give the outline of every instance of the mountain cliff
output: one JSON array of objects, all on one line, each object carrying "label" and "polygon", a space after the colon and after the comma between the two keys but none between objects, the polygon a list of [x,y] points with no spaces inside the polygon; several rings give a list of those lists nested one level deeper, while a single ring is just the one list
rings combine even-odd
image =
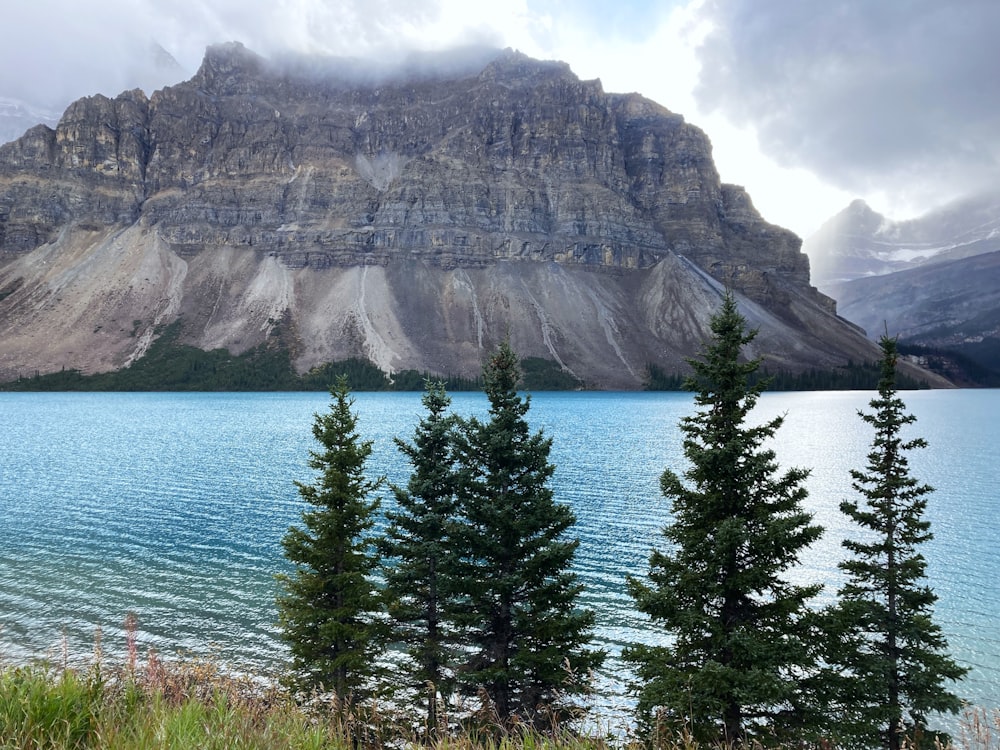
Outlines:
[{"label": "mountain cliff", "polygon": [[873,338],[887,329],[904,343],[958,353],[994,373],[986,382],[993,383],[1000,370],[1000,193],[994,190],[967,197],[907,221],[892,222],[857,200],[827,223],[804,244],[813,262],[815,283],[838,300],[839,313],[864,327]]},{"label": "mountain cliff", "polygon": [[43,123],[54,126],[59,120],[58,113],[12,97],[4,96],[0,92],[0,144],[14,140],[32,126]]},{"label": "mountain cliff", "polygon": [[882,275],[937,263],[942,263],[1000,250],[1000,192],[990,191],[958,200],[916,218],[904,221],[892,221],[872,209],[863,200],[856,200],[828,221],[814,234],[806,239],[803,248],[810,258],[813,284],[838,298],[842,284],[856,279]]},{"label": "mountain cliff", "polygon": [[165,326],[180,319],[183,343],[240,352],[259,345],[288,346],[300,371],[330,360],[363,356],[389,372],[405,369],[474,376],[486,351],[507,334],[521,355],[547,358],[591,387],[638,388],[650,363],[675,372],[702,343],[724,283],[738,292],[744,314],[762,330],[755,344],[772,369],[800,370],[877,357],[855,328],[836,316],[834,303],[809,285],[809,265],[796,235],[762,221],[744,190],[720,182],[705,133],[640,95],[604,93],[599,81],[581,81],[562,63],[536,61],[507,50],[450,71],[430,64],[408,80],[338,61],[265,60],[236,43],[211,47],[195,77],[147,96],[139,90],[82,99],[70,105],[54,129],[41,124],[0,149],[0,377],[74,367],[89,373],[124,367],[142,355]]}]

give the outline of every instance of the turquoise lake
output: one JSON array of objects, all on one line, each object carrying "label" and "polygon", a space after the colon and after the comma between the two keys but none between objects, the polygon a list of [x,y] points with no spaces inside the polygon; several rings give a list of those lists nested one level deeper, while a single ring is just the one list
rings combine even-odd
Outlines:
[{"label": "turquoise lake", "polygon": [[[323,393],[207,394],[4,394],[0,397],[0,661],[15,662],[42,655],[60,659],[63,637],[76,657],[89,655],[99,625],[107,652],[124,649],[123,620],[128,611],[138,614],[140,648],[154,647],[162,654],[211,655],[236,669],[273,672],[286,658],[276,627],[274,573],[285,568],[279,540],[303,509],[292,481],[313,479],[306,464],[314,412],[326,410],[330,398]],[[616,657],[627,642],[659,642],[664,636],[633,609],[623,587],[626,575],[644,575],[650,548],[661,544],[660,530],[669,517],[669,505],[659,494],[659,476],[666,467],[685,470],[677,419],[693,411],[692,396],[685,393],[535,393],[528,421],[554,439],[551,458],[557,467],[553,485],[557,498],[575,510],[580,544],[575,567],[586,587],[584,603],[597,612],[596,641],[611,653],[600,679],[605,709],[625,706],[628,672]],[[907,434],[927,438],[930,447],[910,454],[912,475],[934,486],[927,513],[935,538],[925,546],[929,582],[940,598],[935,613],[956,660],[972,669],[955,691],[973,705],[1000,706],[1000,390],[903,392],[908,407],[919,419]],[[873,396],[868,392],[765,393],[753,416],[762,420],[783,413],[787,418],[772,445],[782,465],[810,468],[808,508],[826,531],[791,576],[826,584],[821,600],[833,597],[839,580],[840,540],[852,531],[837,506],[851,494],[849,468],[863,468],[872,433],[856,414]],[[355,404],[363,437],[375,441],[370,472],[404,484],[409,468],[391,442],[394,435],[408,440],[421,413],[420,394],[358,393]],[[463,415],[486,413],[483,394],[453,393],[453,411]]]}]

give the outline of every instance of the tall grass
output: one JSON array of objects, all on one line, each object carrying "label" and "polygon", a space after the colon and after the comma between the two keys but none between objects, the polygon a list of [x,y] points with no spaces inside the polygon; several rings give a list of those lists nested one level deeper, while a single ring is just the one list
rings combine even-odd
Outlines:
[{"label": "tall grass", "polygon": [[[164,662],[151,652],[141,665],[131,645],[123,664],[112,668],[105,664],[98,644],[91,665],[75,669],[65,664],[0,667],[0,748],[24,750],[154,750],[398,750],[423,746],[438,750],[644,750],[634,737],[585,736],[554,728],[549,733],[527,729],[501,730],[497,725],[475,732],[458,723],[431,739],[401,711],[380,711],[370,706],[348,710],[318,699],[301,704],[280,687],[249,678],[230,675],[206,660]],[[969,710],[964,715],[954,741],[953,750],[1000,750],[1000,711]],[[687,736],[658,738],[651,746],[657,750],[705,750]]]},{"label": "tall grass", "polygon": [[[124,664],[113,668],[105,664],[98,645],[92,665],[75,669],[66,663],[0,667],[0,748],[26,750],[100,748],[104,750],[287,750],[384,750],[422,745],[427,733],[413,726],[401,711],[388,712],[369,706],[345,709],[320,699],[300,703],[279,686],[225,673],[207,660],[164,662],[153,653],[140,665],[131,649]],[[477,737],[456,729],[431,743],[440,750],[604,750],[603,741],[553,733],[485,731]]]},{"label": "tall grass", "polygon": [[200,665],[159,667],[152,679],[119,671],[108,675],[92,669],[85,672],[44,666],[6,668],[0,674],[0,748],[106,748],[110,750],[140,748],[262,748],[346,748],[331,727],[318,722],[285,699],[278,701],[261,691],[251,698],[239,681],[227,680]]}]

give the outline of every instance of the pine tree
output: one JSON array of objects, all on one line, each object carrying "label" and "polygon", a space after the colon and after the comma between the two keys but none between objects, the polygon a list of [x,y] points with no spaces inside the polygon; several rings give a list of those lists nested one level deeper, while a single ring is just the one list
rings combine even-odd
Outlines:
[{"label": "pine tree", "polygon": [[361,441],[356,431],[357,416],[353,412],[346,380],[343,376],[331,390],[332,402],[328,414],[316,414],[312,433],[323,449],[310,452],[309,466],[320,473],[313,484],[295,482],[301,497],[313,507],[302,512],[303,528],[292,526],[282,540],[286,557],[296,566],[293,574],[277,576],[285,591],[278,599],[279,622],[292,654],[294,681],[299,689],[330,691],[346,706],[363,694],[376,671],[375,658],[381,647],[384,627],[377,616],[381,608],[381,596],[372,577],[378,561],[366,532],[372,527],[379,501],[368,499],[381,483],[365,477],[365,463],[372,450],[371,441]]},{"label": "pine tree", "polygon": [[539,432],[531,434],[526,418],[531,399],[518,396],[519,363],[508,342],[501,344],[484,369],[484,389],[490,403],[488,422],[472,418],[464,421],[457,445],[461,477],[459,492],[462,535],[459,542],[462,555],[459,585],[466,606],[461,618],[471,656],[459,676],[468,692],[484,692],[502,725],[523,719],[543,728],[567,709],[564,697],[586,691],[590,672],[601,663],[604,653],[587,648],[595,615],[576,603],[583,588],[570,568],[579,541],[565,538],[576,519],[568,506],[555,502],[549,484],[555,468],[548,460],[552,441]]},{"label": "pine tree", "polygon": [[456,491],[457,477],[454,456],[455,416],[445,414],[451,402],[441,382],[426,381],[422,403],[428,412],[415,429],[412,445],[396,438],[396,445],[409,460],[413,470],[406,487],[393,487],[398,511],[387,513],[389,524],[382,548],[391,561],[385,572],[388,591],[393,601],[390,610],[394,623],[395,639],[407,645],[411,662],[408,671],[414,685],[427,688],[427,728],[433,734],[438,726],[438,693],[447,694],[454,666],[454,605],[453,578],[457,504]]},{"label": "pine tree", "polygon": [[694,372],[687,385],[695,391],[696,414],[681,419],[685,455],[690,465],[683,479],[668,468],[661,477],[661,492],[672,501],[673,521],[662,530],[671,549],[651,553],[648,583],[631,577],[627,585],[640,610],[662,625],[673,641],[665,646],[634,645],[627,649],[624,657],[635,665],[642,683],[635,685],[640,723],[647,730],[690,731],[701,741],[737,743],[765,737],[780,737],[783,730],[803,737],[819,721],[811,710],[804,687],[816,664],[810,629],[813,620],[806,605],[820,587],[793,585],[785,575],[803,550],[822,533],[800,506],[807,493],[802,484],[809,472],[795,467],[780,475],[774,452],[761,446],[782,424],[781,416],[754,427],[745,423],[765,384],[750,384],[761,360],[740,361],[741,350],[754,339],[729,292],[711,323],[713,337],[704,350],[703,360],[689,360]]},{"label": "pine tree", "polygon": [[921,437],[904,441],[901,431],[915,420],[896,393],[897,348],[895,340],[884,335],[880,341],[883,357],[877,397],[870,402],[873,413],[858,412],[862,420],[876,430],[865,471],[852,470],[853,487],[864,499],[842,502],[841,509],[863,532],[858,538],[842,541],[851,556],[839,565],[847,576],[832,614],[837,624],[831,659],[837,673],[843,676],[838,713],[842,737],[857,745],[899,750],[904,737],[925,734],[928,712],[956,712],[962,704],[943,684],[960,678],[967,672],[946,654],[947,642],[931,615],[937,597],[925,583],[926,562],[918,547],[931,539],[930,524],[923,516],[931,488],[910,475],[907,452],[928,445]]}]

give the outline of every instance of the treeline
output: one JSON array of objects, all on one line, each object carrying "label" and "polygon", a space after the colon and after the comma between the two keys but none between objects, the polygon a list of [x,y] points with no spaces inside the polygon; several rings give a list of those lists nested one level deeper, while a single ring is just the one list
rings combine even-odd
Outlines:
[{"label": "treeline", "polygon": [[949,349],[922,345],[904,341],[899,342],[899,353],[915,358],[923,367],[944,377],[959,386],[985,387],[990,388],[1000,387],[1000,345],[995,340],[985,339],[982,341],[963,344],[960,349]]},{"label": "treeline", "polygon": [[[449,391],[479,391],[482,387],[481,378],[403,370],[389,375],[366,359],[354,358],[327,363],[300,374],[295,371],[289,350],[281,345],[264,344],[236,356],[223,349],[207,351],[179,343],[182,321],[176,321],[162,329],[145,354],[128,367],[116,371],[86,375],[75,369],[65,369],[54,373],[23,375],[11,382],[0,384],[0,390],[21,391],[329,391],[341,376],[346,376],[353,391],[420,391],[429,377],[440,380]],[[523,387],[530,390],[575,390],[583,387],[583,383],[560,368],[555,361],[528,356],[521,361]]]},{"label": "treeline", "polygon": [[[679,423],[688,468],[681,474],[666,470],[661,479],[662,494],[671,502],[672,520],[663,530],[666,545],[650,554],[648,575],[626,581],[637,608],[664,630],[662,645],[631,644],[622,651],[638,677],[630,686],[640,730],[651,745],[681,737],[711,746],[930,747],[947,740],[927,727],[932,712],[956,712],[962,704],[948,686],[967,672],[949,657],[945,638],[933,618],[934,593],[926,583],[921,545],[932,537],[924,513],[931,488],[909,475],[907,453],[926,445],[922,439],[903,440],[901,430],[914,421],[897,394],[897,345],[884,336],[877,395],[861,418],[875,430],[866,466],[850,471],[855,497],[839,507],[859,532],[844,540],[843,582],[832,605],[817,605],[821,585],[794,585],[788,573],[824,531],[804,509],[806,468],[783,469],[767,444],[784,420],[745,424],[763,389],[759,360],[741,361],[740,354],[754,337],[729,294],[711,324],[713,335],[686,382],[695,393],[696,412]],[[579,606],[582,586],[571,569],[578,541],[571,536],[574,514],[552,496],[551,440],[527,427],[528,397],[518,395],[519,361],[505,342],[483,370],[483,386],[491,406],[485,421],[447,413],[450,401],[441,383],[427,383],[423,401],[426,411],[410,441],[395,441],[413,468],[407,485],[391,487],[397,503],[383,536],[373,536],[380,483],[364,469],[372,444],[359,437],[346,380],[337,382],[329,412],[317,415],[313,431],[320,448],[310,455],[317,479],[297,486],[309,507],[283,540],[291,564],[278,603],[282,631],[293,655],[292,683],[305,695],[325,690],[340,708],[365,703],[383,684],[386,658],[395,659],[393,686],[424,709],[425,739],[439,739],[440,713],[454,695],[466,695],[476,710],[467,718],[476,731],[529,725],[544,730],[572,717],[605,655],[591,648],[594,613]]]},{"label": "treeline", "polygon": [[[829,369],[812,369],[798,373],[779,371],[774,373],[764,366],[750,378],[752,384],[762,383],[767,391],[872,390],[877,387],[881,375],[879,363],[856,363],[849,360],[845,366]],[[646,389],[654,391],[685,391],[688,374],[670,373],[651,363],[647,368]],[[897,372],[897,388],[901,390],[928,389],[927,383]]]},{"label": "treeline", "polygon": [[[477,391],[482,389],[482,379],[409,370],[396,371],[391,376],[366,359],[354,358],[326,363],[300,375],[295,369],[288,348],[277,343],[264,344],[235,356],[225,349],[206,351],[179,342],[182,321],[178,320],[162,329],[143,357],[121,370],[86,375],[73,368],[51,373],[34,373],[0,385],[2,391],[327,391],[345,374],[353,391],[421,391],[428,377],[442,382],[448,391]],[[766,367],[753,374],[752,383],[764,382],[767,391],[838,390],[872,390],[878,385],[879,363],[850,363],[830,370],[812,369],[802,373],[770,372]],[[992,386],[1000,384],[1000,377],[970,360],[926,348],[900,345],[901,352],[924,358],[929,368],[959,383]],[[585,389],[586,384],[560,367],[554,360],[527,356],[520,361],[523,388],[533,391]],[[653,363],[646,366],[645,389],[655,391],[685,391],[687,373],[669,373]],[[903,391],[929,387],[925,383],[899,373],[897,387]]]}]

